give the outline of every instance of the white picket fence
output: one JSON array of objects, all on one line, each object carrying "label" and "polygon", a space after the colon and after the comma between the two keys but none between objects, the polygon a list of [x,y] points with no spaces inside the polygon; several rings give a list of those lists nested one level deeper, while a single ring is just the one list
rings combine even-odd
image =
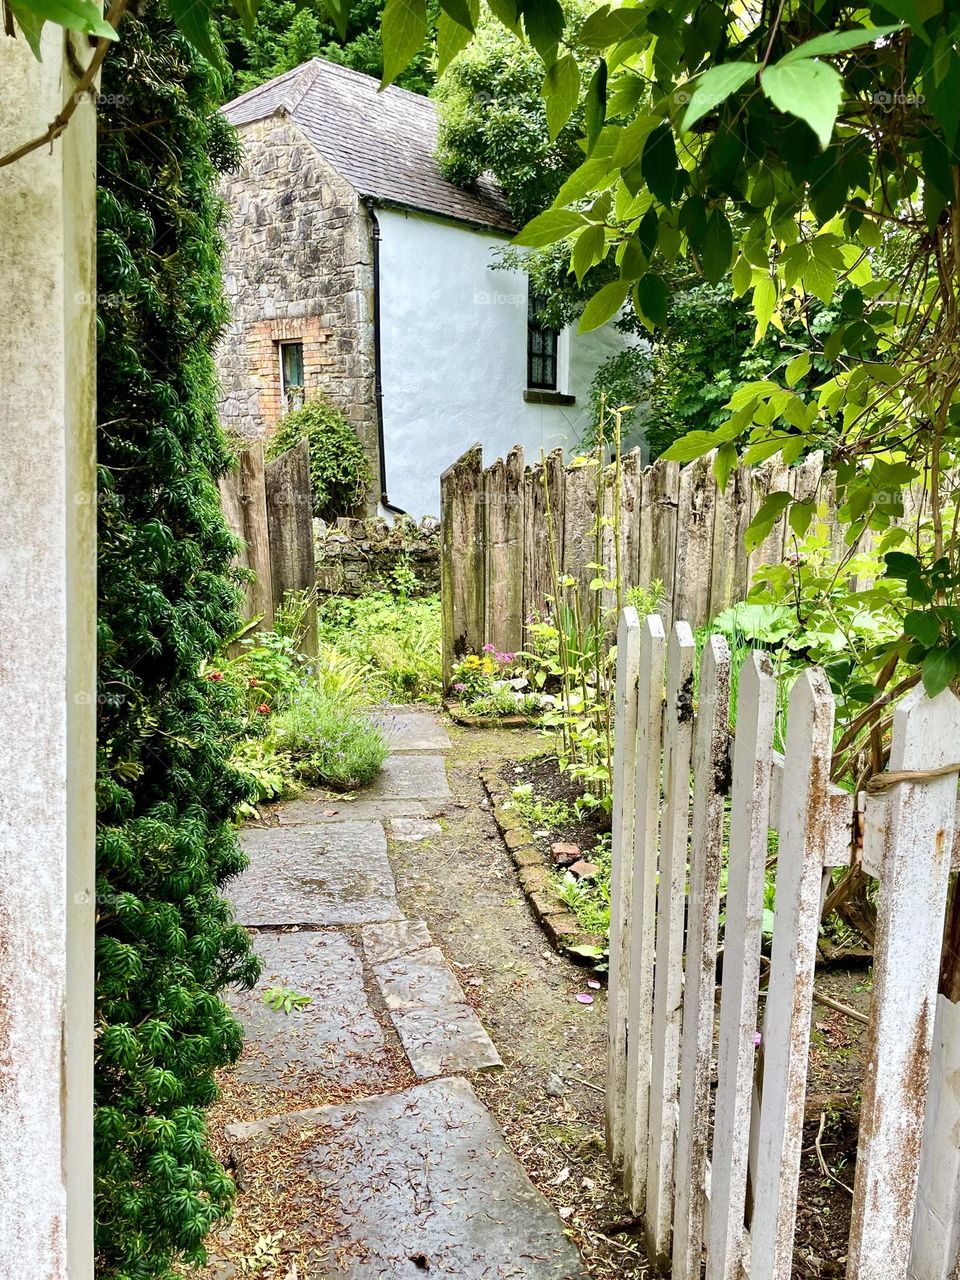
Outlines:
[{"label": "white picket fence", "polygon": [[[608,1147],[634,1211],[642,1216],[652,1261],[677,1280],[718,1280],[791,1280],[817,944],[822,903],[834,868],[850,863],[855,825],[861,828],[863,869],[880,880],[879,913],[846,1280],[952,1280],[960,1241],[960,1007],[937,993],[949,877],[959,841],[956,770],[939,777],[903,780],[858,801],[829,782],[835,707],[825,675],[815,668],[803,672],[790,690],[784,756],[774,751],[776,685],[768,655],[752,652],[740,672],[734,738],[730,732],[731,656],[722,637],[710,636],[702,656],[694,708],[694,639],[687,623],[675,623],[668,643],[660,617],[640,618],[628,607],[619,623],[614,798],[607,1113]],[[960,701],[949,690],[932,699],[915,689],[896,709],[890,770],[927,773],[960,761]],[[765,998],[761,1007],[761,930],[769,829],[779,831],[774,931]],[[719,1020],[716,988],[721,882],[727,867]]]}]

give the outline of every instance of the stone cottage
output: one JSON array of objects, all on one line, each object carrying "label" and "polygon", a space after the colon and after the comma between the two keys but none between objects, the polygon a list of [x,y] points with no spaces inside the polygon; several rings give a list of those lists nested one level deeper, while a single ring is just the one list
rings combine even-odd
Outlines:
[{"label": "stone cottage", "polygon": [[513,233],[507,208],[493,182],[466,191],[442,179],[434,155],[438,125],[433,101],[394,87],[380,93],[377,80],[318,58],[234,100],[223,110],[242,134],[244,165],[223,184],[229,213],[225,281],[233,316],[218,353],[224,427],[244,437],[268,436],[286,409],[319,392],[341,408],[363,442],[379,481],[370,509],[438,515],[440,472],[478,440],[490,459],[521,442],[529,455],[577,442],[590,419],[589,389],[597,368],[628,341],[611,326],[586,335],[548,330],[536,321],[525,273],[496,269],[495,252]]}]

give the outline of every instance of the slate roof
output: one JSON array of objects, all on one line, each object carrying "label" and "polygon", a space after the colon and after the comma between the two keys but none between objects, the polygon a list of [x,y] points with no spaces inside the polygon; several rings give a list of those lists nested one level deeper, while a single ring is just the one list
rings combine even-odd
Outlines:
[{"label": "slate roof", "polygon": [[227,104],[222,110],[235,125],[243,125],[285,111],[335,170],[363,196],[369,196],[382,203],[424,211],[471,224],[509,232],[514,229],[503,196],[493,180],[480,179],[473,190],[463,189],[443,179],[434,155],[438,128],[435,102],[427,98],[392,86],[380,93],[377,79],[316,57],[301,66],[250,91]]}]

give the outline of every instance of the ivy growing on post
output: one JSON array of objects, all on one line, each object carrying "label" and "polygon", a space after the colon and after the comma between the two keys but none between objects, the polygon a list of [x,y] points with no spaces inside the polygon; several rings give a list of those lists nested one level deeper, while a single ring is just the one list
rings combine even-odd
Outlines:
[{"label": "ivy growing on post", "polygon": [[218,888],[243,865],[230,819],[247,790],[226,759],[240,721],[225,686],[200,677],[202,665],[237,624],[239,595],[228,571],[234,544],[221,515],[214,478],[229,462],[216,417],[215,377],[210,351],[226,316],[220,281],[217,174],[237,161],[235,136],[215,107],[220,98],[217,77],[155,5],[124,24],[124,37],[105,66],[100,105],[98,239],[99,557],[99,671],[96,1201],[98,1276],[122,1280],[168,1277],[173,1258],[200,1259],[205,1234],[229,1206],[233,1185],[206,1145],[204,1111],[215,1096],[214,1072],[239,1054],[241,1030],[217,994],[229,983],[252,984],[257,972],[245,931],[233,924]]}]

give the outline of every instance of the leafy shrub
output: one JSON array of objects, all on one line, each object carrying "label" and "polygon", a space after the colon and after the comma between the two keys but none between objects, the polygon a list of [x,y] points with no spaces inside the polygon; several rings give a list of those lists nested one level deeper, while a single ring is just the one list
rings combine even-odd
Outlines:
[{"label": "leafy shrub", "polygon": [[308,686],[276,718],[271,727],[271,738],[278,751],[289,753],[305,784],[323,785],[339,790],[352,790],[370,783],[379,771],[389,750],[381,731],[346,699],[328,696],[313,686]]},{"label": "leafy shrub", "polygon": [[340,411],[319,397],[283,417],[268,445],[267,453],[270,458],[276,457],[305,438],[309,443],[314,515],[326,520],[352,514],[363,502],[370,487],[372,476],[369,460],[357,435]]},{"label": "leafy shrub", "polygon": [[379,592],[357,598],[333,597],[322,603],[319,615],[320,639],[362,665],[366,672],[368,694],[371,699],[438,702],[441,694],[441,623],[439,596],[412,598],[403,593]]},{"label": "leafy shrub", "polygon": [[216,109],[222,93],[216,74],[152,5],[126,15],[122,36],[104,65],[99,114],[98,199],[99,621],[97,948],[95,1120],[96,1271],[101,1280],[147,1280],[169,1276],[175,1260],[204,1261],[204,1237],[229,1208],[234,1186],[207,1144],[204,1112],[216,1095],[215,1071],[238,1057],[242,1032],[218,995],[229,984],[254,985],[258,970],[245,930],[234,924],[219,887],[245,865],[231,825],[237,806],[250,795],[249,779],[231,765],[230,752],[246,721],[245,705],[230,682],[204,679],[203,667],[238,624],[240,595],[230,576],[235,544],[223,520],[214,480],[230,461],[216,418],[217,388],[211,350],[227,317],[220,282],[218,174],[237,162],[236,134]]}]

